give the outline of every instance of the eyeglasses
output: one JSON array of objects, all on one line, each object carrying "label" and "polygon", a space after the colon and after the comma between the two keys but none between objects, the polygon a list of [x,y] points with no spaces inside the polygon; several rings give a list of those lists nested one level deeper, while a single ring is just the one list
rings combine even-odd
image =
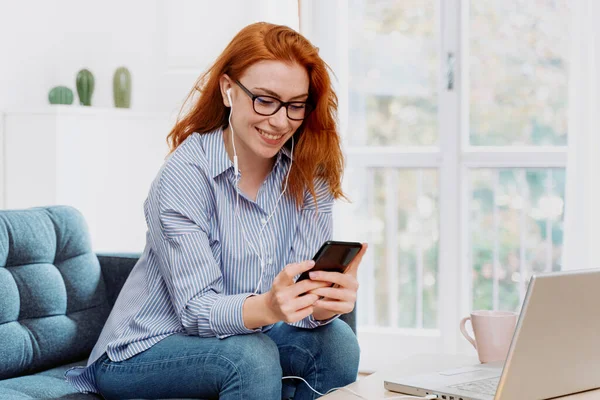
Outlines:
[{"label": "eyeglasses", "polygon": [[275,97],[263,95],[256,95],[254,94],[237,80],[235,81],[246,94],[252,99],[254,111],[258,114],[264,116],[270,116],[276,114],[282,107],[286,107],[286,115],[290,120],[299,121],[303,120],[307,117],[311,110],[310,104],[306,102],[293,101],[289,102],[283,102]]}]

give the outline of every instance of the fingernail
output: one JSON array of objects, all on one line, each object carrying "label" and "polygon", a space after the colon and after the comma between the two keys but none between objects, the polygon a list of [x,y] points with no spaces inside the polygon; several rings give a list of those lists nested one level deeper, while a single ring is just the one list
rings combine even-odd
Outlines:
[{"label": "fingernail", "polygon": [[316,272],[309,272],[309,277],[312,279],[316,278],[318,276]]},{"label": "fingernail", "polygon": [[308,260],[308,264],[311,268],[312,267],[315,265],[315,261],[314,260],[310,260],[309,262]]}]

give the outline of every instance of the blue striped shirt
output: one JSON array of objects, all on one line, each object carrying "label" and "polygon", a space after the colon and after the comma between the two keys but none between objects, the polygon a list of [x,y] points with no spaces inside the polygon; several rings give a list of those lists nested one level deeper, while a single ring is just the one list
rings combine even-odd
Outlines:
[{"label": "blue striped shirt", "polygon": [[[234,215],[236,196],[233,165],[226,152],[222,128],[207,134],[193,133],[167,158],[152,184],[144,206],[147,228],[145,249],[124,285],[85,367],[76,367],[66,372],[65,378],[80,391],[98,393],[94,377],[94,363],[104,352],[112,361],[122,361],[142,352],[174,333],[220,338],[269,330],[272,325],[250,330],[244,326],[242,310],[245,299],[254,293],[261,276],[261,258],[266,264],[258,293],[268,292],[275,277],[287,264],[312,258],[323,242],[331,238],[333,197],[324,181],[319,178],[315,183],[317,203],[306,190],[303,207],[298,208],[292,196],[284,195],[275,209],[290,163],[290,153],[285,147],[279,152],[272,170],[260,188],[255,202],[240,192],[237,219]],[[332,321],[316,321],[312,315],[291,325],[306,328],[313,328]]]}]

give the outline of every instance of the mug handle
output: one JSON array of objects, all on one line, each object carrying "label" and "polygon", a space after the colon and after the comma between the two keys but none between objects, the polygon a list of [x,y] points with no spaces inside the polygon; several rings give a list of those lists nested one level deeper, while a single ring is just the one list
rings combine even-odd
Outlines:
[{"label": "mug handle", "polygon": [[472,321],[470,316],[462,319],[460,323],[460,328],[461,332],[466,339],[472,344],[475,349],[477,349],[477,346],[475,340],[470,336],[465,327],[466,321],[470,321],[472,326]]}]

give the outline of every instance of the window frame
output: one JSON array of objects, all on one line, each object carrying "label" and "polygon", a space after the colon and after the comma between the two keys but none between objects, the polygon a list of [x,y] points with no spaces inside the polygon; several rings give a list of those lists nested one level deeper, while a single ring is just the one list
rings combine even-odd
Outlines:
[{"label": "window frame", "polygon": [[[438,92],[438,146],[403,146],[383,147],[351,146],[343,139],[348,125],[348,4],[346,0],[319,2],[315,0],[303,0],[301,4],[302,32],[320,47],[322,55],[332,68],[338,78],[335,82],[340,104],[339,111],[340,128],[347,168],[390,167],[404,169],[436,168],[438,172],[439,190],[439,210],[438,321],[438,329],[401,329],[370,326],[358,326],[358,338],[362,349],[360,371],[370,372],[392,365],[402,358],[419,353],[459,353],[474,354],[474,348],[460,336],[458,326],[460,319],[471,311],[472,305],[470,222],[470,203],[471,193],[469,174],[471,170],[481,168],[566,168],[567,146],[471,146],[469,139],[469,0],[438,0],[439,45]],[[344,205],[338,203],[334,209],[334,236],[343,236],[348,219],[352,219]],[[453,90],[447,88],[448,71],[445,64],[448,53],[455,57]],[[359,289],[358,314],[369,299],[362,299]],[[368,252],[362,264],[372,264]],[[353,176],[345,175],[344,188]]]}]

